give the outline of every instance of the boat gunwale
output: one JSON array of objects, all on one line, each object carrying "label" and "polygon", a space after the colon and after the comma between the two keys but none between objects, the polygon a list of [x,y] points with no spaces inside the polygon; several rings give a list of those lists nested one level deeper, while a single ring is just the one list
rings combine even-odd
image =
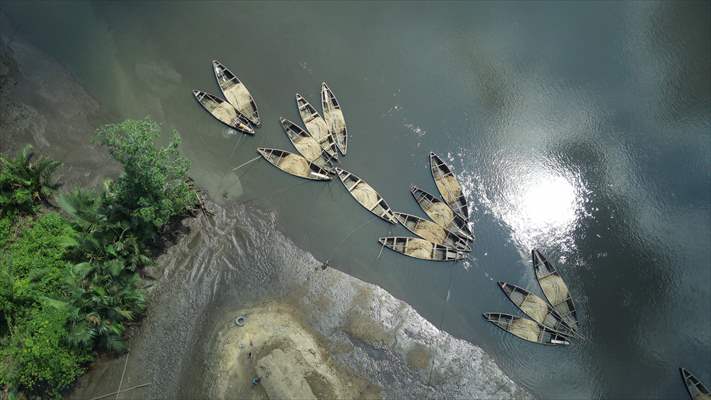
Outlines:
[{"label": "boat gunwale", "polygon": [[[318,111],[304,96],[297,92],[295,96],[297,104],[297,109],[300,117],[305,126],[309,123],[318,118],[322,120],[327,130],[327,134],[320,140],[314,137],[321,146],[327,153],[332,160],[338,162],[338,147],[336,139],[328,127],[328,124]],[[302,108],[311,108],[313,111],[306,120],[302,114]],[[301,99],[303,102],[303,107],[299,104]],[[324,142],[328,144],[327,148],[323,146]],[[313,136],[306,126],[306,131]]]},{"label": "boat gunwale", "polygon": [[[468,220],[465,219],[451,208],[447,203],[415,185],[411,185],[409,190],[422,210],[429,216],[429,214],[421,204],[422,198],[432,204],[438,203],[442,203],[448,207],[453,213],[453,218],[451,222],[461,231],[461,233],[452,231],[456,235],[470,242],[474,240],[473,235],[468,225]],[[440,224],[433,220],[436,223],[446,229],[448,229],[447,227]],[[420,197],[415,193],[420,192]],[[457,221],[459,219],[459,224]]]},{"label": "boat gunwale", "polygon": [[[466,254],[464,252],[458,251],[447,246],[441,245],[419,237],[395,236],[385,236],[379,238],[378,241],[382,246],[386,247],[395,252],[409,257],[425,261],[446,262],[457,262],[466,258]],[[413,239],[425,241],[433,245],[432,254],[438,250],[444,251],[446,256],[450,252],[456,254],[459,258],[448,259],[424,258],[414,256],[398,250],[390,246],[386,241],[390,239],[394,241],[392,246],[394,246],[398,240],[405,240],[404,246],[406,247],[408,242]]]},{"label": "boat gunwale", "polygon": [[[536,277],[536,281],[544,296],[543,297],[552,308],[556,311],[563,321],[571,330],[577,334],[580,323],[579,322],[577,314],[577,308],[573,299],[570,289],[560,273],[557,270],[538,249],[532,249],[532,262],[534,270],[534,276]],[[557,276],[565,283],[568,293],[566,299],[562,302],[558,303],[554,305],[550,300],[544,290],[541,284],[541,280],[553,275],[553,276]],[[572,307],[569,314],[577,327],[572,327],[565,319],[563,315],[555,309],[556,306],[569,302]],[[538,263],[536,253],[540,258],[544,264],[551,272],[541,277],[538,275],[536,266]]]},{"label": "boat gunwale", "polygon": [[534,320],[534,321],[554,332],[566,337],[577,337],[577,332],[569,326],[554,308],[550,304],[545,297],[540,297],[529,291],[516,285],[502,281],[497,282],[497,284],[504,293],[511,303],[515,305],[520,311],[530,319],[533,320],[533,317],[524,311],[519,304],[514,301],[503,286],[512,288],[512,291],[517,291],[521,294],[526,294],[521,304],[530,296],[534,296],[545,302],[548,308],[548,311],[552,313],[557,320],[570,330],[570,333],[563,332],[552,327],[545,325],[542,323]]},{"label": "boat gunwale", "polygon": [[[343,185],[347,190],[350,196],[362,207],[374,215],[391,224],[397,224],[397,221],[394,215],[394,211],[392,209],[387,203],[381,194],[371,185],[369,183],[353,173],[344,169],[338,167],[334,167],[334,171]],[[364,205],[352,194],[352,190],[360,183],[364,183],[374,191],[378,197],[378,201],[373,208],[373,209],[379,204],[385,211],[385,215],[389,214],[393,218],[387,218],[384,216],[376,214],[372,209],[369,209]],[[357,182],[349,189],[344,180],[350,177],[354,177]]]},{"label": "boat gunwale", "polygon": [[[260,127],[262,123],[261,117],[259,111],[256,101],[247,87],[245,83],[238,78],[234,73],[218,60],[212,59],[213,67],[219,66],[224,72],[228,72],[238,83],[243,85],[249,95],[251,104],[254,108],[254,114],[256,117],[256,121],[252,121],[251,119],[244,115],[243,116],[252,124],[256,127]],[[224,96],[225,95],[219,80],[216,73],[213,68],[214,75],[219,87]],[[237,112],[242,114],[238,109]],[[234,108],[236,109],[238,108],[233,106]]]},{"label": "boat gunwale", "polygon": [[[546,330],[551,332],[560,336],[564,339],[568,339],[565,336],[561,335],[557,332],[550,329],[528,318],[518,317],[511,314],[505,313],[499,313],[487,312],[483,314],[484,319],[495,326],[507,333],[517,338],[526,342],[548,346],[569,346],[570,342],[566,340],[564,343],[552,343],[548,342],[532,341],[519,336],[511,332],[495,322],[499,321],[490,320],[489,315],[494,315],[511,317],[510,321],[513,321],[515,319],[526,319],[530,320],[538,325],[542,330]],[[506,326],[510,326],[509,322]],[[553,340],[553,337],[550,339]],[[540,334],[539,339],[540,341]]]},{"label": "boat gunwale", "polygon": [[[466,252],[471,252],[472,250],[467,241],[455,233],[448,229],[430,220],[420,217],[416,215],[403,212],[393,212],[398,222],[410,232],[419,237],[423,239],[428,240],[421,236],[411,228],[401,221],[397,216],[403,216],[407,221],[412,220],[416,220],[415,225],[420,221],[424,221],[429,222],[444,230],[447,234],[453,237],[458,239],[461,243],[461,247],[455,247],[454,249],[459,251]],[[444,243],[437,243],[448,247]]]},{"label": "boat gunwale", "polygon": [[[435,182],[435,185],[442,196],[443,200],[450,207],[454,213],[459,215],[467,222],[469,222],[469,204],[464,194],[462,185],[450,166],[446,163],[434,152],[429,152],[430,164],[430,168],[431,174]],[[462,199],[463,207],[465,209],[467,215],[465,215],[456,210],[451,204],[444,199],[445,198],[444,194],[437,183],[438,176],[446,177],[449,176],[453,176],[457,182],[460,190],[460,194],[457,198],[457,200]],[[445,170],[445,174],[436,175],[435,170],[439,172]],[[458,207],[456,208],[461,209],[462,207]]]},{"label": "boat gunwale", "polygon": [[[232,104],[225,100],[208,92],[202,90],[194,89],[192,92],[194,98],[206,112],[224,125],[243,133],[251,135],[255,135],[255,130],[251,127],[247,118],[235,108]],[[231,125],[220,119],[204,104],[202,98],[206,97],[219,104],[227,103],[236,113],[238,121],[244,125],[246,129]]]},{"label": "boat gunwale", "polygon": [[330,156],[320,144],[308,131],[292,121],[286,118],[280,117],[280,124],[283,130],[294,147],[300,154],[306,158],[304,154],[298,148],[292,135],[304,138],[309,138],[315,141],[321,152],[320,157],[310,162],[315,163],[316,160],[322,160],[325,166],[317,165],[332,174],[333,173],[332,169],[333,167]]},{"label": "boat gunwale", "polygon": [[696,400],[694,396],[691,392],[691,388],[688,379],[695,381],[695,383],[692,382],[693,386],[699,393],[707,395],[711,394],[709,390],[698,377],[689,370],[683,367],[680,367],[679,370],[681,374],[683,382],[687,392],[692,400]]},{"label": "boat gunwale", "polygon": [[[328,97],[329,97],[329,101],[332,105],[334,109],[342,110],[340,102],[325,81],[322,81],[321,94],[322,111],[324,115],[324,121],[326,112],[324,100],[323,96],[325,92]],[[343,147],[340,146],[335,134],[332,131],[331,133],[334,137],[334,139],[338,150],[344,157],[347,153],[349,136],[347,126],[345,123],[345,119],[344,117]],[[330,132],[330,126],[329,129]]]},{"label": "boat gunwale", "polygon": [[[258,147],[256,151],[270,164],[274,167],[289,175],[312,181],[329,181],[332,179],[330,175],[327,171],[315,164],[306,160],[306,158],[300,155],[282,149],[265,147]],[[283,169],[264,154],[263,152],[268,152],[270,156],[275,152],[279,152],[300,157],[304,159],[308,164],[312,173],[321,175],[323,177],[300,176]],[[314,171],[314,168],[318,169],[320,171]],[[280,161],[282,156],[278,156]]]}]

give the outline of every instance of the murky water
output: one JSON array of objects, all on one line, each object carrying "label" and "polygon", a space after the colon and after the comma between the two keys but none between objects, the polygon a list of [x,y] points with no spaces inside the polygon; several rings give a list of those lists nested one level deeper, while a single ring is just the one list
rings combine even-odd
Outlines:
[{"label": "murky water", "polygon": [[[602,2],[502,3],[336,3],[102,3],[38,4],[1,3],[18,33],[62,62],[115,118],[151,116],[182,133],[185,152],[193,162],[192,175],[220,202],[250,202],[277,212],[277,224],[296,244],[339,269],[380,286],[409,303],[432,322],[488,351],[512,378],[543,398],[678,398],[685,395],[676,367],[686,366],[711,383],[711,324],[707,315],[711,299],[711,210],[711,73],[711,6],[707,3]],[[379,259],[377,237],[406,231],[375,219],[352,200],[340,184],[303,183],[260,161],[233,173],[230,169],[256,156],[256,146],[290,147],[277,122],[280,115],[298,122],[294,94],[298,91],[316,104],[322,80],[327,80],[343,105],[351,137],[348,155],[341,164],[374,185],[394,209],[420,214],[407,189],[411,183],[435,192],[426,162],[429,150],[445,155],[466,183],[476,240],[470,261],[450,265],[420,262],[385,251]],[[531,247],[538,247],[558,264],[575,297],[586,341],[564,349],[534,346],[508,336],[481,320],[482,311],[515,312],[495,284],[501,279],[537,291],[528,256]],[[232,133],[200,109],[191,96],[192,88],[218,92],[209,63],[218,57],[250,87],[265,122],[254,138]]]}]

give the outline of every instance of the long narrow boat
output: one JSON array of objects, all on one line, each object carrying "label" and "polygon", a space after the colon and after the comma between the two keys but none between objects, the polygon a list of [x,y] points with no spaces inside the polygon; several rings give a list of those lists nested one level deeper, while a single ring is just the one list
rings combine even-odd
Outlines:
[{"label": "long narrow boat", "polygon": [[526,318],[517,317],[509,314],[499,313],[483,313],[485,319],[498,327],[511,334],[527,341],[547,345],[568,345],[570,344],[566,337],[541,325],[536,322]]},{"label": "long narrow boat", "polygon": [[244,84],[228,69],[217,60],[212,60],[213,68],[217,82],[226,100],[232,104],[235,108],[253,124],[258,127],[261,123],[257,106],[251,94]]},{"label": "long narrow boat", "polygon": [[398,223],[391,209],[380,195],[366,182],[354,174],[336,167],[335,170],[343,184],[356,201],[369,211],[386,221],[393,224]]},{"label": "long narrow boat", "polygon": [[284,118],[280,118],[280,124],[290,140],[299,153],[308,161],[317,165],[330,173],[334,172],[332,167],[327,160],[327,155],[316,140],[305,130],[291,121]]},{"label": "long narrow boat", "polygon": [[577,312],[568,288],[561,276],[552,265],[538,250],[534,249],[532,253],[533,266],[536,277],[541,289],[549,303],[571,330],[576,331],[578,327]]},{"label": "long narrow boat", "polygon": [[411,185],[410,190],[416,201],[422,209],[434,222],[464,239],[469,241],[473,240],[472,234],[469,228],[466,220],[456,213],[444,202],[436,198],[432,195],[413,185]]},{"label": "long narrow boat", "polygon": [[435,223],[417,216],[400,212],[394,212],[395,216],[404,227],[414,234],[428,241],[435,243],[461,251],[470,252],[471,250],[466,240],[463,239]]},{"label": "long narrow boat", "polygon": [[297,93],[296,96],[296,100],[299,112],[303,122],[308,132],[318,141],[320,145],[333,159],[337,159],[336,141],[330,131],[326,122],[317,111],[304,97]]},{"label": "long narrow boat", "polygon": [[283,150],[270,148],[257,148],[258,153],[266,160],[279,169],[292,175],[311,180],[319,180],[326,181],[331,179],[328,172],[314,164],[309,162],[303,157]]},{"label": "long narrow boat", "polygon": [[346,155],[347,151],[347,141],[348,137],[346,123],[341,108],[340,104],[331,90],[325,82],[322,82],[321,91],[321,99],[323,115],[331,133],[334,137],[338,149],[342,155]]},{"label": "long narrow boat", "polygon": [[680,370],[683,381],[692,400],[711,400],[711,393],[698,378],[685,368],[680,368]]},{"label": "long narrow boat", "polygon": [[569,337],[575,334],[545,300],[537,296],[518,286],[503,282],[498,282],[499,286],[512,303],[518,307],[523,313],[534,321],[545,327]]},{"label": "long narrow boat", "polygon": [[415,258],[431,261],[455,261],[463,259],[467,256],[464,253],[445,246],[428,241],[424,239],[411,237],[382,237],[378,240],[380,244],[396,252]]},{"label": "long narrow boat", "polygon": [[461,185],[449,166],[438,156],[434,153],[430,151],[430,163],[432,175],[436,185],[444,200],[454,211],[465,219],[469,219],[469,212],[466,198],[463,193]]},{"label": "long narrow boat", "polygon": [[208,93],[197,90],[193,90],[193,94],[202,107],[220,121],[230,127],[249,134],[254,134],[255,132],[253,128],[248,125],[249,121],[243,116],[228,102]]}]

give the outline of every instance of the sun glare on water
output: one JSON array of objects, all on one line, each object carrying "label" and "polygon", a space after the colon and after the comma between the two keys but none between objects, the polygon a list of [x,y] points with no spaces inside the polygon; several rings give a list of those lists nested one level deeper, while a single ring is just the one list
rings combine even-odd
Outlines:
[{"label": "sun glare on water", "polygon": [[572,233],[583,210],[584,189],[577,177],[564,171],[558,171],[547,168],[530,168],[536,172],[524,173],[518,176],[514,174],[506,179],[507,186],[502,193],[504,197],[495,211],[511,229],[515,240],[528,249],[535,247],[548,246],[556,244],[565,247],[569,247],[573,245]]}]

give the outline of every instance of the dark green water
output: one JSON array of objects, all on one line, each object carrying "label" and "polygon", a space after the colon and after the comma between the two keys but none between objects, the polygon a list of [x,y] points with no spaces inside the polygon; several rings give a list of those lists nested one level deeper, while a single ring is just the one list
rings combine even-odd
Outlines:
[{"label": "dark green water", "polygon": [[[277,212],[279,228],[306,251],[344,271],[381,286],[412,305],[425,317],[454,335],[483,347],[514,380],[542,398],[683,398],[685,394],[676,368],[685,365],[711,384],[711,264],[711,3],[655,2],[389,3],[57,3],[1,2],[0,7],[11,19],[19,35],[63,63],[115,118],[151,116],[180,131],[197,180],[220,202],[249,201]],[[407,190],[411,183],[435,192],[426,162],[429,150],[446,156],[466,184],[476,240],[470,261],[451,265],[421,262],[384,251],[380,258],[377,237],[406,231],[375,219],[352,200],[340,184],[302,183],[259,161],[233,174],[230,169],[254,157],[256,146],[290,148],[278,124],[279,115],[298,121],[293,95],[298,91],[317,104],[320,81],[327,81],[342,103],[351,136],[348,155],[341,164],[370,182],[396,210],[421,214]],[[564,349],[530,345],[507,335],[481,320],[481,312],[515,312],[495,284],[501,279],[537,291],[528,256],[531,247],[541,248],[559,267],[576,300],[585,341]],[[209,64],[218,57],[248,85],[259,105],[265,123],[254,138],[235,135],[200,109],[191,96],[192,88],[219,93]]]}]

